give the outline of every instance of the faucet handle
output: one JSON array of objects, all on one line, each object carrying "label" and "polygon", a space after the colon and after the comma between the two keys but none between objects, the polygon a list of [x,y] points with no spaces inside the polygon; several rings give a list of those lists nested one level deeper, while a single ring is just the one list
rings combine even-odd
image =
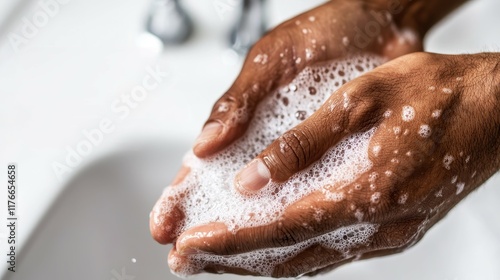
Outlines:
[{"label": "faucet handle", "polygon": [[146,25],[147,31],[156,36],[163,41],[164,44],[179,44],[187,40],[193,30],[193,22],[179,3],[178,0],[153,0],[150,10]]},{"label": "faucet handle", "polygon": [[242,55],[246,54],[253,44],[259,40],[266,31],[265,17],[264,4],[264,0],[243,0],[241,15],[238,20],[230,35],[230,41],[232,49]]}]

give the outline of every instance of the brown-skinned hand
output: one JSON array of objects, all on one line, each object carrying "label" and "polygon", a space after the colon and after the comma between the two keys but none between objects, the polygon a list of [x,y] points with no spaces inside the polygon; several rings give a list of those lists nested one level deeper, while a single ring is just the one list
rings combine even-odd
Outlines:
[{"label": "brown-skinned hand", "polygon": [[[326,104],[341,103],[345,91],[351,101],[347,110],[329,111],[327,104],[305,121],[282,136],[278,141],[286,143],[285,154],[277,141],[272,144],[238,175],[235,184],[246,195],[263,187],[271,180],[283,181],[320,158],[324,152],[346,136],[378,126],[370,144],[369,155],[374,167],[343,189],[344,200],[332,204],[320,192],[314,193],[290,206],[277,222],[261,227],[240,229],[235,235],[222,224],[209,224],[190,229],[179,236],[175,235],[177,223],[185,217],[178,208],[165,217],[162,226],[151,222],[152,236],[162,244],[176,242],[168,258],[174,272],[181,266],[189,265],[188,255],[197,252],[225,255],[237,254],[259,249],[291,245],[340,228],[362,222],[376,223],[380,227],[368,244],[354,248],[348,255],[317,245],[311,246],[293,258],[277,266],[273,273],[274,277],[290,277],[334,268],[355,258],[366,258],[399,252],[415,243],[458,202],[499,169],[499,116],[495,106],[499,106],[498,83],[490,74],[498,70],[498,55],[490,54],[451,56],[417,53],[392,61],[346,84],[331,96]],[[225,148],[245,132],[255,107],[271,91],[289,82],[305,67],[357,53],[371,53],[392,59],[406,53],[421,50],[421,40],[417,37],[405,38],[397,26],[390,23],[381,27],[380,34],[361,48],[354,41],[358,26],[364,26],[374,18],[368,13],[374,8],[363,1],[339,1],[332,1],[282,24],[259,41],[249,54],[239,76],[233,85],[214,106],[212,113],[194,148],[195,154],[200,157],[207,157]],[[206,266],[203,270],[209,272],[222,271],[239,274],[255,274],[239,268],[223,267],[214,263]],[[236,121],[233,114],[244,106],[249,116],[244,122]],[[324,220],[316,222],[311,211],[324,210]],[[189,171],[184,166],[173,184],[178,184]],[[210,238],[192,238],[193,233],[213,232]],[[255,172],[252,167],[265,167],[268,172]],[[404,121],[403,116],[413,115],[410,121]],[[340,130],[327,129],[333,125],[339,126]],[[333,192],[339,186],[331,186]]]},{"label": "brown-skinned hand", "polygon": [[[498,54],[446,55],[415,53],[393,60],[346,84],[336,91],[317,112],[269,146],[258,157],[270,171],[271,180],[281,181],[309,165],[340,140],[350,134],[378,127],[370,142],[369,157],[374,167],[346,186],[328,186],[332,192],[342,191],[343,200],[335,203],[325,197],[324,192],[315,192],[291,205],[277,221],[264,226],[240,229],[235,233],[228,230],[224,224],[216,223],[191,228],[179,236],[169,258],[172,270],[189,265],[188,255],[200,252],[219,255],[233,255],[260,249],[292,245],[341,228],[365,222],[380,225],[368,244],[351,248],[348,254],[314,244],[274,269],[272,277],[288,277],[328,270],[350,261],[399,252],[414,244],[457,203],[500,168],[500,132]],[[206,266],[202,271],[213,272],[221,271],[240,274],[255,274],[240,268],[224,267],[214,263]],[[330,104],[342,103],[346,92],[350,100],[349,108],[330,111]],[[324,213],[321,220],[313,218],[318,209]],[[341,130],[321,129],[339,124]],[[279,146],[280,141],[288,144],[285,149]],[[255,184],[244,192],[256,189]],[[211,233],[201,239],[201,233]],[[258,184],[262,178],[252,180]],[[297,157],[303,159],[298,165]]]}]

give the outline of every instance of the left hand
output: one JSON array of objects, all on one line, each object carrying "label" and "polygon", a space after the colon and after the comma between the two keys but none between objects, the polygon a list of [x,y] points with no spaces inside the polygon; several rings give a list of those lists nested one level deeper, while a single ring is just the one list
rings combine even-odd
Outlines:
[{"label": "left hand", "polygon": [[[293,18],[281,24],[267,34],[252,47],[246,59],[239,76],[225,94],[214,104],[211,115],[208,119],[204,129],[193,148],[194,154],[201,158],[210,156],[226,148],[234,141],[244,134],[252,119],[253,113],[261,100],[278,88],[291,82],[297,74],[307,67],[333,60],[341,59],[361,53],[368,53],[390,59],[412,52],[422,50],[422,37],[409,31],[408,26],[398,26],[387,13],[385,1],[363,0],[332,0]],[[177,237],[177,225],[183,220],[184,214],[177,207],[173,214],[156,213],[156,219],[152,219],[150,225],[153,238],[163,244],[172,243]],[[363,32],[375,23],[377,32],[370,32],[370,37]],[[183,167],[176,181],[190,171],[187,167]],[[236,117],[243,112],[244,118]],[[160,200],[159,204],[168,203]]]},{"label": "left hand", "polygon": [[[314,114],[299,125],[287,132],[257,157],[271,173],[271,180],[282,181],[319,159],[325,151],[350,134],[378,127],[371,140],[368,155],[374,167],[346,186],[324,186],[328,191],[341,193],[342,200],[336,202],[326,199],[323,192],[318,191],[292,204],[276,222],[255,228],[243,228],[232,234],[221,222],[191,228],[180,236],[169,256],[169,264],[174,271],[190,265],[189,255],[198,252],[220,255],[233,255],[261,249],[293,245],[336,230],[361,223],[377,224],[378,228],[366,244],[359,244],[346,251],[339,251],[320,243],[312,244],[296,255],[275,267],[272,277],[292,277],[331,269],[350,261],[400,252],[414,244],[438,221],[462,199],[500,168],[500,92],[498,54],[485,54],[453,56],[424,53],[415,53],[395,59],[344,85]],[[215,273],[219,271],[240,274],[256,274],[251,271],[233,267],[224,267],[217,263],[208,263],[202,270]],[[262,178],[252,178],[241,187],[256,189],[262,187]],[[344,102],[344,93],[348,93],[349,107],[338,106],[331,112],[330,105]],[[323,213],[321,220],[313,218],[317,210]],[[283,154],[279,141],[286,144]],[[340,126],[339,130],[331,130],[332,125]]]}]

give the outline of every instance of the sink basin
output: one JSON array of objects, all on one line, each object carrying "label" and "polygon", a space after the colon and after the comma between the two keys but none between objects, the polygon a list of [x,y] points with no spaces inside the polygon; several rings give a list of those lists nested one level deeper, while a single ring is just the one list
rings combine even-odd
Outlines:
[{"label": "sink basin", "polygon": [[[45,279],[59,280],[120,279],[178,279],[168,270],[167,257],[170,246],[158,245],[149,235],[148,214],[162,190],[174,176],[182,157],[189,146],[180,141],[144,141],[125,146],[117,152],[101,158],[85,168],[70,181],[40,224],[22,252],[17,273],[7,273],[8,280]],[[423,240],[413,248],[399,255],[350,264],[317,279],[420,279],[474,279],[491,280],[500,278],[500,268],[497,264],[500,259],[500,230],[495,223],[489,224],[485,221],[495,221],[495,215],[500,210],[494,199],[487,198],[500,196],[497,177],[480,190],[480,195],[473,194],[425,236]],[[231,275],[214,275],[202,274],[193,279],[241,279]]]},{"label": "sink basin", "polygon": [[114,154],[96,161],[78,174],[70,181],[40,224],[22,252],[18,271],[6,279],[113,279],[121,280],[114,273],[123,274],[136,276],[136,279],[173,279],[166,264],[166,248],[157,244],[149,235],[149,212],[164,186],[173,178],[184,151],[188,149],[187,144],[175,143],[143,143],[127,147],[125,151]]}]

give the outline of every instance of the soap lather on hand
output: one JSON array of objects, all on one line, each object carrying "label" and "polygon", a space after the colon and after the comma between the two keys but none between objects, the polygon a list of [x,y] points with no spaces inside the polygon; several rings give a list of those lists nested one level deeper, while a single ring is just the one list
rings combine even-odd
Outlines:
[{"label": "soap lather on hand", "polygon": [[[382,14],[388,2],[384,0],[334,0],[282,24],[268,34],[252,48],[236,81],[214,106],[210,117],[193,150],[185,159],[181,172],[157,203],[151,214],[151,233],[159,243],[176,243],[169,256],[171,271],[180,275],[208,272],[290,277],[327,271],[351,261],[396,253],[412,246],[455,205],[500,168],[500,114],[497,109],[500,101],[500,55],[493,53],[455,56],[413,52],[421,50],[421,40],[429,28],[461,2],[452,0],[403,2],[401,11],[380,27],[380,32],[365,44],[357,44],[354,36],[361,26],[368,26],[374,10]],[[421,18],[408,16],[425,12],[429,15]]]}]

